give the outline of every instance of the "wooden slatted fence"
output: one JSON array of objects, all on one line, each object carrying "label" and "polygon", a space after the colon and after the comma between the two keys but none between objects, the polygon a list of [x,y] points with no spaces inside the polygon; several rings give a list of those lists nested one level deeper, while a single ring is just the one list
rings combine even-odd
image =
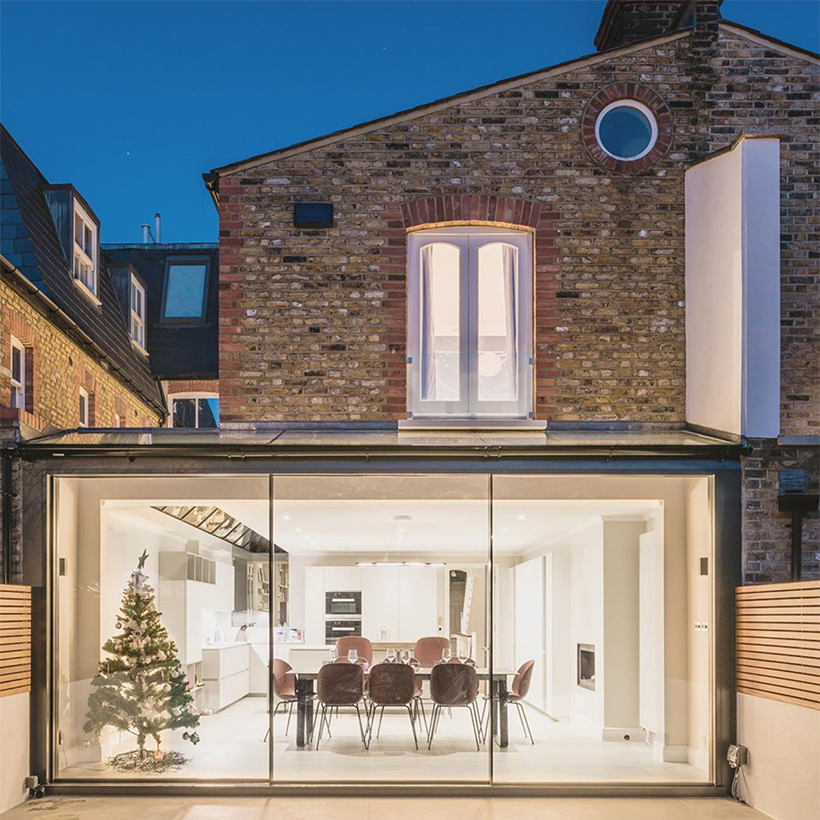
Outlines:
[{"label": "wooden slatted fence", "polygon": [[737,692],[800,705],[820,710],[820,580],[740,587],[736,588],[737,668]]},{"label": "wooden slatted fence", "polygon": [[26,586],[0,584],[0,697],[26,692],[30,691],[31,679],[31,588]]}]

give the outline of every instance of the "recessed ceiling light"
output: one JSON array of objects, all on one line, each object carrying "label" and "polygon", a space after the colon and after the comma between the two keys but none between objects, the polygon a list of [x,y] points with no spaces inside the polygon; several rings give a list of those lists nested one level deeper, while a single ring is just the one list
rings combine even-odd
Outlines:
[{"label": "recessed ceiling light", "polygon": [[285,514],[282,516],[282,520],[288,521],[291,520],[291,516],[289,515]]},{"label": "recessed ceiling light", "polygon": [[526,519],[526,515],[522,513],[519,513],[517,516],[518,520],[524,520]]}]

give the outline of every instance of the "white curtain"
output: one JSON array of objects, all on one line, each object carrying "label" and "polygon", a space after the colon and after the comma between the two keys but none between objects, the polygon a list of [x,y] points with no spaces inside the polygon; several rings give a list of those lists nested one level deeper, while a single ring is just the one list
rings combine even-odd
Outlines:
[{"label": "white curtain", "polygon": [[421,398],[425,400],[435,399],[436,371],[435,333],[432,303],[433,245],[426,245],[421,250],[421,348],[420,352]]},{"label": "white curtain", "polygon": [[506,352],[508,356],[504,369],[506,380],[505,399],[514,400],[518,397],[518,321],[517,312],[518,302],[516,269],[517,265],[517,249],[513,246],[505,244],[502,249],[502,257],[505,301],[506,323]]}]

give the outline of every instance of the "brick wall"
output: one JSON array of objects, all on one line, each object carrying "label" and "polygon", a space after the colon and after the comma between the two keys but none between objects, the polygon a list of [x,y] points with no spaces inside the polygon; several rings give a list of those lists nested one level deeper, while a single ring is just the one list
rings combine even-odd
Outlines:
[{"label": "brick wall", "polygon": [[[84,351],[6,284],[0,283],[0,407],[4,416],[19,416],[21,421],[40,430],[49,424],[61,429],[78,427],[79,421],[79,386],[85,387],[89,394],[89,426],[113,427],[115,412],[121,416],[123,426],[156,426],[163,419],[110,373],[94,358]],[[10,338],[14,334],[26,348],[32,399],[27,402],[27,411],[19,413],[10,409]]]},{"label": "brick wall", "polygon": [[[554,389],[552,400],[538,409],[544,419],[680,422],[684,417],[685,377],[683,226],[683,177],[697,125],[689,114],[688,42],[685,38],[475,99],[458,101],[442,109],[220,179],[220,389],[222,420],[341,419],[394,419],[404,416],[403,408],[381,401],[385,390],[404,395],[404,372],[390,364],[403,356],[403,339],[395,339],[396,313],[387,294],[404,285],[403,258],[396,255],[386,269],[385,244],[398,206],[420,198],[484,196],[541,205],[554,211],[555,259],[548,276],[555,282],[554,322],[548,338],[537,336],[538,366],[548,366],[550,385],[536,384],[536,393]],[[596,164],[581,141],[580,124],[587,101],[603,86],[637,79],[650,85],[664,98],[675,116],[673,145],[662,161],[637,177],[614,173]],[[335,226],[329,231],[296,230],[292,225],[292,202],[317,199],[335,203]]]},{"label": "brick wall", "polygon": [[[395,419],[403,416],[403,352],[396,297],[403,287],[403,257],[387,254],[392,230],[401,231],[396,209],[416,199],[486,196],[548,206],[554,214],[555,252],[555,322],[549,340],[537,339],[538,364],[548,364],[554,400],[539,407],[540,417],[552,420],[623,421],[682,423],[685,417],[684,248],[683,172],[706,153],[728,146],[738,133],[788,133],[784,157],[784,398],[785,426],[795,432],[817,427],[804,413],[819,391],[807,357],[819,331],[802,303],[810,282],[810,223],[806,200],[816,172],[816,135],[810,148],[811,113],[801,100],[817,86],[813,68],[800,58],[786,56],[722,31],[718,41],[715,15],[704,14],[696,32],[670,43],[616,56],[482,97],[455,101],[446,107],[236,173],[220,181],[220,322],[222,419],[227,420],[336,419]],[[639,81],[660,95],[672,113],[672,147],[656,165],[632,177],[600,167],[584,149],[579,125],[591,96],[608,84]],[[292,225],[292,202],[318,199],[335,203],[335,226],[329,231],[296,230]]]}]

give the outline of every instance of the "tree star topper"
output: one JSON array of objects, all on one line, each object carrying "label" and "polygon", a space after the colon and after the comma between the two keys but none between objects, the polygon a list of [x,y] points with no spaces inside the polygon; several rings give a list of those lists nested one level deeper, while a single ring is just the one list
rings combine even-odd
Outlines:
[{"label": "tree star topper", "polygon": [[147,560],[148,556],[147,550],[144,550],[143,554],[139,557],[137,570],[142,570],[144,567]]}]

